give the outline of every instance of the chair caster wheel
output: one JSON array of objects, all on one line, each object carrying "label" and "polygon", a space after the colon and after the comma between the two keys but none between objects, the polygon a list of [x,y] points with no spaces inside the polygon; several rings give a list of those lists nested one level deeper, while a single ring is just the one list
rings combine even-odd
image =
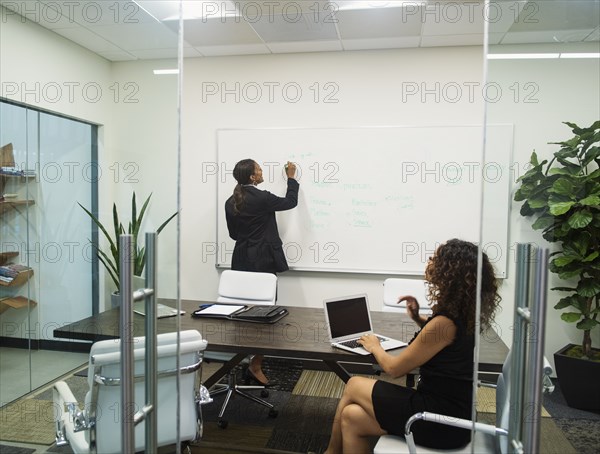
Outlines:
[{"label": "chair caster wheel", "polygon": [[272,418],[276,418],[278,415],[278,410],[275,409],[271,409],[268,414],[269,417]]},{"label": "chair caster wheel", "polygon": [[219,420],[218,423],[218,427],[222,429],[223,429],[227,428],[228,424],[228,421],[226,420]]},{"label": "chair caster wheel", "polygon": [[260,395],[261,397],[265,398],[269,396],[269,391],[265,389],[263,389],[262,391],[261,389]]}]

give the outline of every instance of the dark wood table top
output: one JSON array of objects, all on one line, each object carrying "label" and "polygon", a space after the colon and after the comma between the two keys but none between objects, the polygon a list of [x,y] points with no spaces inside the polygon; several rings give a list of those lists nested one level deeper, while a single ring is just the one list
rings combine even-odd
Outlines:
[{"label": "dark wood table top", "polygon": [[[202,304],[209,304],[211,302],[182,300],[182,308],[187,313],[180,317],[180,330],[197,329],[208,342],[208,351],[248,354],[260,354],[284,357],[314,359],[332,362],[338,362],[372,364],[375,360],[371,355],[363,356],[333,348],[329,342],[323,309],[285,306],[289,311],[288,315],[274,324],[263,324],[208,318],[193,318],[189,315]],[[95,341],[118,338],[120,330],[120,312],[118,307],[53,330],[55,337],[78,340]],[[407,342],[412,338],[417,328],[407,315],[373,311],[371,315],[374,329],[377,333]],[[481,337],[479,360],[479,371],[500,371],[509,349],[496,333],[490,330]],[[177,317],[158,319],[157,325],[158,333],[172,332],[177,330]],[[134,313],[133,336],[145,336],[145,317]],[[175,306],[174,300],[160,300],[164,304]],[[401,354],[402,348],[389,352],[393,354]]]}]

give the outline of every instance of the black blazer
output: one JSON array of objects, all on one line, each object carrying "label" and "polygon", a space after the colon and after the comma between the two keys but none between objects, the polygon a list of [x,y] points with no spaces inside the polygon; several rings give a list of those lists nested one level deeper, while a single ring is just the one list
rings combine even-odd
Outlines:
[{"label": "black blazer", "polygon": [[261,190],[253,186],[244,186],[245,201],[238,215],[234,214],[233,195],[226,201],[225,206],[226,219],[230,237],[236,241],[233,253],[231,266],[232,270],[278,273],[289,269],[282,247],[282,243],[277,226],[275,212],[288,210],[297,206],[299,183],[294,179],[288,178],[286,197],[279,197],[267,191]]}]

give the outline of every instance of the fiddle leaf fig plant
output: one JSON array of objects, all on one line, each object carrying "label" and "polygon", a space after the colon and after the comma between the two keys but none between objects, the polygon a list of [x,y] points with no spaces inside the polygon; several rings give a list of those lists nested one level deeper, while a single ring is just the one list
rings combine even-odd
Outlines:
[{"label": "fiddle leaf fig plant", "polygon": [[564,311],[560,318],[567,323],[576,323],[577,328],[583,331],[581,350],[583,358],[592,358],[591,330],[599,327],[600,298],[600,120],[588,127],[584,129],[573,123],[565,122],[575,136],[563,142],[551,142],[560,147],[551,160],[539,162],[537,154],[533,152],[530,160],[531,168],[518,179],[520,186],[514,196],[514,201],[524,201],[520,213],[524,216],[534,218],[533,229],[542,231],[543,238],[558,245],[558,249],[551,254],[550,271],[574,284],[551,289],[566,294],[553,308]]},{"label": "fiddle leaf fig plant", "polygon": [[[146,250],[144,246],[139,246],[138,241],[138,235],[149,203],[152,195],[151,193],[143,204],[138,214],[137,208],[136,195],[134,191],[132,196],[131,207],[131,220],[126,231],[120,219],[116,204],[113,204],[113,231],[114,237],[109,234],[108,231],[95,215],[79,203],[80,207],[84,210],[101,231],[108,242],[110,251],[108,253],[100,249],[98,245],[93,244],[97,257],[104,266],[116,286],[118,292],[120,289],[120,283],[119,279],[120,273],[120,259],[119,261],[120,250],[119,235],[128,233],[132,235],[132,248],[131,257],[133,261],[134,273],[135,276],[141,276],[145,265]],[[178,213],[176,212],[161,224],[155,233],[159,234],[166,226]]]}]

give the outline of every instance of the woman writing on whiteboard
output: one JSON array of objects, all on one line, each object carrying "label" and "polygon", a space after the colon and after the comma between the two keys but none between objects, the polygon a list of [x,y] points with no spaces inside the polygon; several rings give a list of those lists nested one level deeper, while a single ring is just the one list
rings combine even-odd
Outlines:
[{"label": "woman writing on whiteboard", "polygon": [[[279,197],[267,191],[260,190],[256,186],[264,181],[261,166],[250,158],[237,162],[233,170],[233,175],[237,182],[233,194],[225,203],[225,211],[227,224],[230,237],[236,241],[232,257],[231,269],[241,271],[265,272],[275,274],[289,269],[282,247],[282,241],[279,235],[276,219],[275,212],[288,210],[297,207],[299,184],[296,180],[296,165],[289,161],[285,167],[287,179],[287,189],[285,197]],[[263,385],[269,384],[262,370],[262,355],[254,355],[247,370],[249,378]]]},{"label": "woman writing on whiteboard", "polygon": [[[429,298],[433,303],[433,315],[427,320],[419,316],[419,304],[413,296],[402,296],[399,301],[406,301],[408,314],[420,328],[404,351],[399,356],[393,356],[383,350],[377,337],[370,335],[363,336],[359,341],[374,357],[383,370],[394,378],[403,376],[420,367],[420,379],[416,389],[362,377],[352,377],[347,383],[335,415],[329,445],[325,454],[371,452],[368,437],[389,434],[404,436],[404,427],[409,417],[418,412],[426,411],[471,420],[472,402],[473,354],[476,331],[479,324],[475,317],[477,282],[478,249],[476,245],[455,238],[438,247],[425,270]],[[413,426],[413,433],[416,444],[430,448],[449,449],[462,447],[469,442],[471,431],[418,420]],[[481,328],[489,326],[500,300],[492,266],[487,257],[483,253],[481,283]]]}]

